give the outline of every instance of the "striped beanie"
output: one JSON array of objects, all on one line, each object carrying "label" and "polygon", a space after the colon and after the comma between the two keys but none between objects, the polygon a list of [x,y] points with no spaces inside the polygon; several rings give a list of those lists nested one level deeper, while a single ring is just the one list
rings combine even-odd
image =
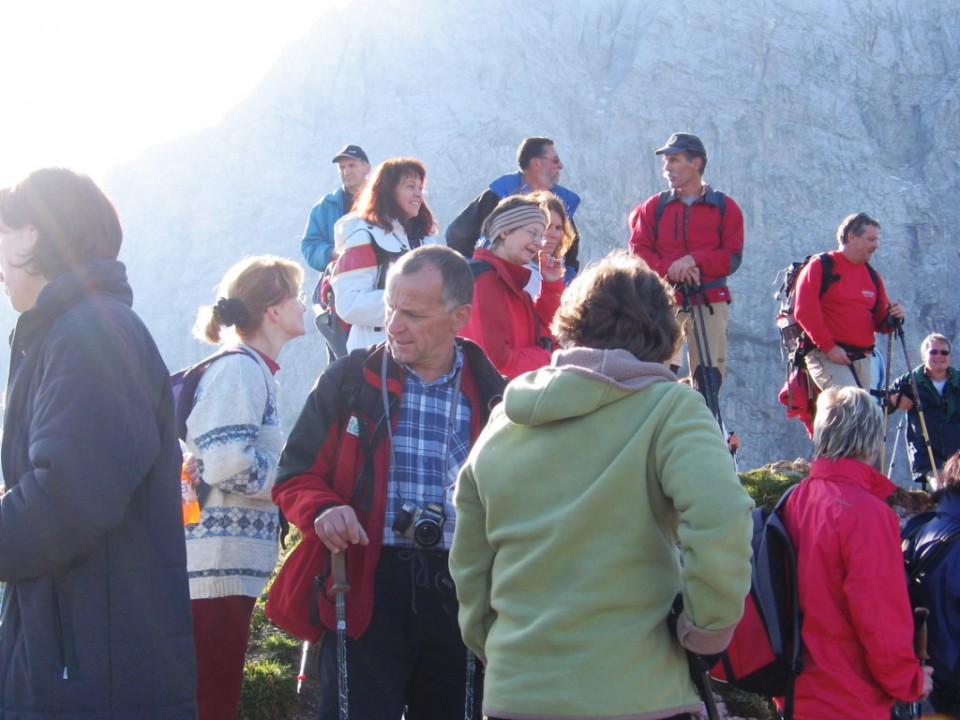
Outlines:
[{"label": "striped beanie", "polygon": [[493,245],[501,235],[531,223],[540,223],[546,227],[549,219],[546,213],[540,205],[534,202],[524,202],[499,212],[495,208],[484,224],[484,234]]}]

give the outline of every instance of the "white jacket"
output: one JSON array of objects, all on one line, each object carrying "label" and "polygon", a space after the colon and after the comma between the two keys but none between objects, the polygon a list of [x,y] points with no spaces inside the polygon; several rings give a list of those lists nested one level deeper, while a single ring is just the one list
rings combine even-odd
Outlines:
[{"label": "white jacket", "polygon": [[[393,221],[393,230],[389,232],[351,213],[338,222],[336,228],[335,248],[339,256],[336,269],[330,279],[335,296],[337,314],[351,326],[347,344],[348,351],[380,343],[385,339],[384,325],[385,319],[384,291],[380,286],[380,266],[377,253],[371,243],[378,245],[380,250],[392,256],[390,265],[412,247],[400,222]],[[423,239],[422,245],[439,244],[438,236],[432,235]]]}]

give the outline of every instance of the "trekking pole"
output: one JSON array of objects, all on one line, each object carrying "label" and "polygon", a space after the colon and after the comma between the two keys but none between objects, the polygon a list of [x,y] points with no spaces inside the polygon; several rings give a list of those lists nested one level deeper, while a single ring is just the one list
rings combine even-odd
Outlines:
[{"label": "trekking pole", "polygon": [[304,641],[302,647],[301,659],[300,663],[299,672],[297,676],[297,694],[299,695],[301,692],[303,682],[307,679],[306,670],[309,649],[310,645],[309,641]]},{"label": "trekking pole", "polygon": [[349,715],[347,658],[346,651],[346,631],[345,600],[344,596],[350,589],[346,573],[345,550],[331,554],[332,563],[333,583],[328,592],[328,597],[335,596],[336,614],[338,685],[339,720],[348,720]]},{"label": "trekking pole", "polygon": [[905,413],[898,423],[896,431],[892,450],[889,463],[886,474],[888,478],[892,475],[895,467],[895,461],[900,440],[906,420],[906,416]]},{"label": "trekking pole", "polygon": [[931,465],[931,472],[938,488],[940,484],[938,472],[931,444],[919,391],[913,371],[913,367],[910,360],[902,324],[901,322],[897,327],[896,330],[901,342],[905,360],[907,366],[910,385],[914,398],[914,405],[917,410],[920,423],[921,431]]},{"label": "trekking pole", "polygon": [[[929,614],[929,610],[924,607],[918,607],[914,609],[915,635],[915,653],[918,660],[920,661],[921,667],[925,666],[929,656],[927,648],[927,618]],[[909,703],[909,717],[913,720],[921,719],[921,708],[922,702],[920,700]]]},{"label": "trekking pole", "polygon": [[707,712],[707,716],[709,720],[719,720],[720,718],[718,710],[711,686],[708,672],[700,658],[688,650],[688,662],[692,670],[691,676],[698,691],[705,705]]},{"label": "trekking pole", "polygon": [[893,340],[892,335],[888,335],[887,352],[885,370],[885,376],[883,380],[884,398],[886,403],[883,407],[884,414],[883,431],[883,439],[881,449],[880,471],[883,472],[883,466],[886,459],[886,449],[889,421],[889,414],[890,399],[891,395],[890,388],[890,380],[893,350]]},{"label": "trekking pole", "polygon": [[[694,340],[697,346],[699,366],[704,387],[703,392],[709,408],[720,426],[722,433],[724,426],[719,406],[719,387],[714,387],[715,377],[714,373],[716,369],[713,364],[706,332],[705,319],[703,312],[703,302],[697,303],[692,302],[691,295],[701,295],[701,300],[705,302],[706,296],[700,286],[692,287],[684,284],[680,287],[690,308],[691,321],[694,331]],[[694,305],[697,311],[694,315]],[[719,370],[715,373],[719,376]],[[695,379],[691,375],[691,380]]]},{"label": "trekking pole", "polygon": [[474,716],[475,693],[474,689],[476,666],[476,657],[472,651],[467,649],[466,668],[465,702],[464,713],[464,720],[473,720]]}]

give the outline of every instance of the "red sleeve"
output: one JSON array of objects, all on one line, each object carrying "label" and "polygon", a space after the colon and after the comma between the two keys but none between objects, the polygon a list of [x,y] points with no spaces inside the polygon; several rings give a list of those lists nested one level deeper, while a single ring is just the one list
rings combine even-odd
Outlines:
[{"label": "red sleeve", "polygon": [[818,348],[825,352],[829,352],[836,344],[824,321],[820,300],[820,290],[822,286],[822,261],[817,258],[811,260],[801,271],[795,286],[795,301],[794,312],[796,320]]},{"label": "red sleeve", "polygon": [[562,278],[552,282],[542,282],[540,293],[534,302],[534,307],[541,325],[539,333],[543,336],[552,336],[550,325],[560,305],[561,296],[564,289],[564,282]]},{"label": "red sleeve", "polygon": [[662,277],[666,277],[667,271],[672,262],[664,258],[657,249],[653,231],[656,207],[659,197],[655,195],[642,204],[634,208],[629,217],[629,224],[632,231],[629,243],[629,250],[638,255],[655,271]]},{"label": "red sleeve", "polygon": [[477,276],[470,319],[461,334],[481,346],[494,365],[502,374],[511,379],[527,371],[543,367],[549,364],[551,352],[538,346],[533,328],[518,327],[518,323],[525,322],[521,314],[514,318],[515,304],[522,301],[511,296],[496,272],[487,272]]},{"label": "red sleeve", "polygon": [[[744,224],[742,212],[737,203],[730,198],[726,196],[719,248],[702,250],[691,250],[690,254],[696,262],[703,276],[710,278],[719,278],[726,277],[735,272],[741,264],[744,241]],[[715,210],[719,215],[719,207]],[[712,208],[716,206],[707,206]]]}]

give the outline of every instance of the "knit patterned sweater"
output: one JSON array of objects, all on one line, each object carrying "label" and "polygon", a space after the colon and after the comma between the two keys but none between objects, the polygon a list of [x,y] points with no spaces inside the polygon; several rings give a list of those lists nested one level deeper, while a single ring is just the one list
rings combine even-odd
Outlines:
[{"label": "knit patterned sweater", "polygon": [[187,423],[187,446],[199,459],[201,481],[210,486],[210,493],[203,507],[200,523],[186,527],[187,563],[191,599],[212,598],[236,595],[259,597],[278,559],[277,511],[270,498],[283,441],[277,409],[277,384],[267,364],[251,347],[240,345],[250,353],[230,355],[216,361],[206,370],[198,386],[196,401]]}]

